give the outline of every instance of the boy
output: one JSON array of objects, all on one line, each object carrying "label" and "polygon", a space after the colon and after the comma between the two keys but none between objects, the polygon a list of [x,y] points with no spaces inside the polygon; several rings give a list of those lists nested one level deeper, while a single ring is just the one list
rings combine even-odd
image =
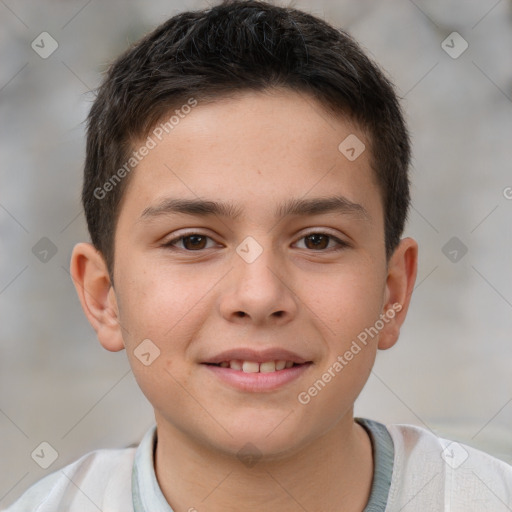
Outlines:
[{"label": "boy", "polygon": [[138,383],[154,408],[156,422],[137,448],[94,451],[36,483],[8,511],[100,510],[111,512],[260,511],[498,511],[512,510],[512,466],[475,449],[437,437],[431,432],[411,425],[389,425],[353,416],[353,405],[368,378],[378,350],[393,347],[406,316],[416,276],[417,243],[401,236],[409,207],[409,137],[392,85],[347,34],[304,12],[253,1],[233,1],[202,11],[181,13],[163,24],[117,59],[109,71],[89,115],[83,201],[92,242],[75,246],[70,269],[84,311],[106,350],[125,350]]}]

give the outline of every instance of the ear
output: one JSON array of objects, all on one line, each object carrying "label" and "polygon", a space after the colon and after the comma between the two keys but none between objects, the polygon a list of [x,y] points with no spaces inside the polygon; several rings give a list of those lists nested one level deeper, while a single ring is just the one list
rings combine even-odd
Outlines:
[{"label": "ear", "polygon": [[78,243],[73,250],[70,265],[70,273],[86,317],[94,329],[102,346],[109,351],[118,351],[124,349],[124,343],[120,324],[118,320],[119,314],[115,292],[110,280],[107,267],[102,255],[91,243]]},{"label": "ear", "polygon": [[388,312],[386,326],[380,333],[378,344],[378,348],[382,350],[388,349],[394,345],[398,339],[400,333],[400,329],[405,319],[409,306],[417,274],[418,246],[417,242],[410,238],[404,238],[400,242],[389,260],[383,313]]}]

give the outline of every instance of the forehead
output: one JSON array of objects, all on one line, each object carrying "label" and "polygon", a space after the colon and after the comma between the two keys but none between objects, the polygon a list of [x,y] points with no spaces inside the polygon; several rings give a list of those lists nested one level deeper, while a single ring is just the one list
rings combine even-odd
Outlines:
[{"label": "forehead", "polygon": [[361,210],[371,218],[379,215],[380,195],[370,163],[369,141],[350,118],[341,115],[333,116],[313,98],[305,94],[290,91],[275,90],[262,92],[245,92],[213,102],[203,103],[198,100],[193,108],[174,109],[151,131],[147,140],[139,140],[133,144],[135,149],[145,146],[152,146],[141,159],[132,175],[123,203],[138,217],[147,217],[149,212],[166,202],[168,197],[195,200],[202,198],[228,202],[239,214],[245,211],[241,204],[267,209],[276,214],[290,208],[292,203],[309,197],[342,196],[350,203],[361,205],[367,203]]}]

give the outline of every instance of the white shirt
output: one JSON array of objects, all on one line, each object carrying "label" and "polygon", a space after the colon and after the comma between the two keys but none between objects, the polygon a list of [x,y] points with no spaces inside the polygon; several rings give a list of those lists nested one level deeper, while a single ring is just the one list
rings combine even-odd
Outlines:
[{"label": "white shirt", "polygon": [[[401,424],[385,425],[369,419],[355,418],[369,433],[373,448],[374,472],[370,498],[363,512],[508,512],[512,511],[512,466],[477,449],[439,437],[424,428]],[[90,452],[71,464],[43,478],[31,486],[6,512],[173,512],[163,495],[157,481],[154,469],[154,453],[157,437],[155,424],[146,433],[138,448],[108,450],[104,449]],[[200,503],[191,503],[191,508],[201,509]]]}]

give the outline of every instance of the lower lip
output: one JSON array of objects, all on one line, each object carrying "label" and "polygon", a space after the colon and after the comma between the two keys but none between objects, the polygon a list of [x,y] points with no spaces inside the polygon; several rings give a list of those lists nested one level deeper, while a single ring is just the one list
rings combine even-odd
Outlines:
[{"label": "lower lip", "polygon": [[242,391],[255,392],[273,391],[300,377],[308,370],[312,363],[307,363],[285,369],[272,372],[264,372],[246,373],[242,371],[208,364],[202,364],[211,372],[224,382]]}]

